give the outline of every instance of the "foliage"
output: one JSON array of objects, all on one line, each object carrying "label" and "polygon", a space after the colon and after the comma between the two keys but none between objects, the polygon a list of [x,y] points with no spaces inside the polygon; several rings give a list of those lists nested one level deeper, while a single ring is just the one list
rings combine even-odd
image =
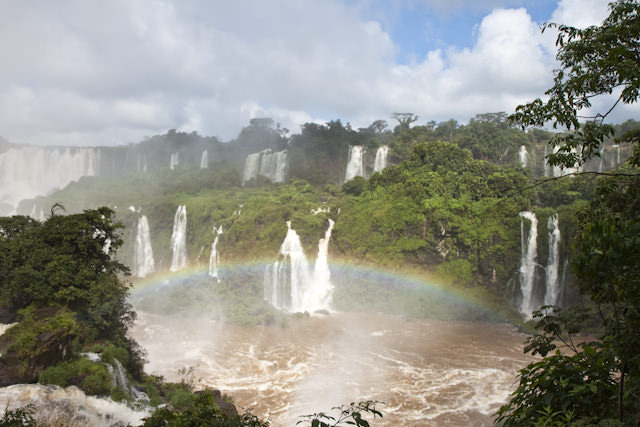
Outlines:
[{"label": "foliage", "polygon": [[[620,101],[628,105],[637,101],[640,89],[640,5],[636,0],[618,0],[610,3],[611,12],[601,25],[581,29],[553,23],[546,24],[542,29],[553,28],[558,30],[557,43],[558,49],[557,58],[562,66],[554,72],[554,86],[545,93],[549,98],[545,101],[537,99],[527,104],[518,106],[510,119],[523,126],[541,126],[548,122],[575,132],[554,136],[551,143],[558,151],[554,154],[549,155],[549,164],[568,167],[580,165],[593,156],[599,156],[599,149],[605,139],[613,136],[614,130],[612,126],[602,123]],[[616,99],[608,111],[596,114],[585,123],[580,122],[580,111],[592,107],[592,98],[612,93]],[[618,142],[631,142],[638,146],[637,132],[628,132],[618,138]]]},{"label": "foliage", "polygon": [[347,425],[354,425],[360,427],[369,427],[369,423],[362,414],[371,415],[375,420],[376,416],[383,418],[382,413],[376,409],[376,405],[383,403],[378,401],[365,401],[357,403],[353,402],[348,405],[344,405],[332,408],[332,410],[337,411],[339,415],[333,416],[322,412],[301,416],[302,420],[298,421],[297,425],[302,424],[311,427],[337,427]]},{"label": "foliage", "polygon": [[111,389],[111,377],[104,363],[94,362],[82,357],[77,359],[59,363],[48,367],[41,372],[39,376],[39,383],[56,385],[63,387],[74,385],[84,390],[86,394],[93,395],[108,395]]},{"label": "foliage", "polygon": [[144,420],[143,426],[148,427],[179,427],[196,426],[227,427],[267,427],[268,423],[247,412],[239,416],[232,416],[222,413],[215,401],[213,392],[208,390],[191,395],[190,399],[180,399],[185,406],[181,408],[176,408],[166,407],[157,409],[152,415]]},{"label": "foliage", "polygon": [[[511,401],[500,410],[497,418],[506,425],[524,425],[547,419],[554,414],[570,415],[575,422],[586,423],[637,425],[640,418],[640,288],[637,254],[640,250],[640,177],[637,160],[633,155],[628,161],[629,165],[600,180],[592,199],[578,215],[579,224],[572,263],[579,290],[595,308],[595,317],[587,311],[561,312],[538,312],[536,326],[541,332],[531,338],[525,350],[544,357],[541,361],[530,365],[520,372],[519,386],[512,396]],[[618,102],[635,103],[640,89],[639,66],[640,5],[637,1],[619,0],[610,4],[611,14],[601,25],[581,30],[566,26],[546,25],[558,28],[558,57],[563,67],[555,73],[554,87],[547,92],[549,99],[545,104],[539,99],[518,108],[513,118],[526,125],[539,125],[547,121],[576,131],[569,134],[558,136],[552,143],[558,147],[557,155],[550,156],[551,163],[569,168],[597,154],[604,139],[613,135],[613,128],[602,123]],[[578,120],[578,110],[591,107],[591,97],[616,92],[618,99],[607,113],[599,114],[583,125]],[[595,320],[599,323],[598,340],[575,345],[571,335]],[[638,145],[635,131],[628,131],[619,138]],[[567,347],[565,353],[558,351],[549,356],[561,342]]]},{"label": "foliage", "polygon": [[27,405],[27,406],[11,410],[6,409],[3,415],[0,419],[0,427],[38,427],[39,425],[33,418],[34,409],[33,405]]}]

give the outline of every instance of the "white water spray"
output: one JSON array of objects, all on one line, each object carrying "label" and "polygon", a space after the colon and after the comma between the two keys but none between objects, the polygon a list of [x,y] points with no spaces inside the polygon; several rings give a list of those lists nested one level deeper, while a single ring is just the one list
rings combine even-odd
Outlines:
[{"label": "white water spray", "polygon": [[281,183],[286,181],[288,164],[287,163],[287,150],[273,152],[270,148],[260,152],[249,154],[246,159],[243,174],[243,185],[248,181],[256,178],[260,175],[264,176],[274,183]]},{"label": "white water spray", "polygon": [[187,218],[186,205],[180,205],[175,214],[172,234],[171,238],[172,258],[170,269],[171,272],[175,272],[186,267],[187,263],[186,250],[186,234]]},{"label": "white water spray", "polygon": [[175,152],[170,155],[170,165],[169,163],[170,170],[175,170],[175,169],[179,164],[179,152]]},{"label": "white water spray", "polygon": [[[532,312],[538,307],[534,307],[533,296],[535,281],[535,271],[537,264],[537,226],[538,222],[534,212],[523,211],[518,214],[522,217],[521,224],[521,263],[519,272],[520,274],[520,288],[522,295],[522,301],[520,305],[519,310],[527,319],[531,318]],[[525,229],[524,220],[526,219],[530,222],[530,226],[528,236],[525,241]]]},{"label": "white water spray", "polygon": [[548,228],[549,232],[548,237],[549,251],[546,272],[546,290],[544,304],[547,305],[558,305],[560,293],[559,268],[560,259],[559,254],[559,243],[561,239],[560,231],[558,223],[558,215],[554,214],[549,217],[548,222]]},{"label": "white water spray", "polygon": [[69,427],[74,427],[124,425],[141,425],[143,419],[151,414],[148,410],[135,411],[122,403],[117,403],[108,398],[99,398],[85,395],[81,390],[74,386],[63,389],[56,386],[48,386],[37,384],[20,384],[0,388],[0,402],[3,402],[1,412],[7,409],[12,410],[23,407],[29,404],[34,406],[34,419],[41,425],[63,425]]},{"label": "white water spray", "polygon": [[529,153],[528,153],[525,145],[521,145],[518,153],[518,157],[520,165],[524,168],[526,168],[528,164],[529,157]]},{"label": "white water spray", "polygon": [[265,299],[279,310],[290,312],[301,312],[306,311],[311,312],[322,309],[329,309],[333,287],[330,282],[330,273],[327,262],[328,246],[334,222],[329,219],[329,226],[323,239],[319,240],[319,251],[313,274],[309,270],[309,264],[305,255],[298,235],[291,227],[291,222],[287,221],[288,232],[280,248],[281,260],[277,260],[267,271],[264,290]]},{"label": "white water spray", "polygon": [[20,147],[22,148],[12,148],[0,153],[0,205],[7,204],[14,211],[20,201],[38,196],[45,195],[55,189],[60,189],[84,176],[93,176],[97,174],[99,159],[99,150],[95,148],[68,148]]},{"label": "white water spray", "polygon": [[218,272],[219,261],[220,263],[219,254],[217,248],[218,241],[219,235],[223,233],[221,224],[217,229],[213,228],[216,235],[212,244],[211,248],[211,252],[209,262],[209,273],[208,271],[209,276],[216,279],[219,284],[220,280]]},{"label": "white water spray", "polygon": [[388,162],[388,158],[389,148],[386,144],[377,149],[375,158],[374,163],[374,172],[380,172],[387,167]]},{"label": "white water spray", "polygon": [[362,146],[351,146],[350,148],[348,161],[345,174],[345,182],[350,180],[357,176],[361,176],[364,177],[364,165],[363,160],[364,150]]},{"label": "white water spray", "polygon": [[201,159],[200,165],[200,169],[207,169],[208,167],[208,151],[205,149],[202,154]]},{"label": "white water spray", "polygon": [[153,256],[153,252],[150,239],[150,234],[148,221],[146,216],[142,215],[138,221],[134,252],[134,274],[138,277],[144,277],[154,272],[155,270],[155,264]]}]

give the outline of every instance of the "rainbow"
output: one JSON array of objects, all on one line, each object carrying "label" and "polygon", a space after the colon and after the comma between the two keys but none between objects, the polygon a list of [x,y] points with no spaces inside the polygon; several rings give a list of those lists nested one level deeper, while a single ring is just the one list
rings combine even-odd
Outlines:
[{"label": "rainbow", "polygon": [[[399,292],[409,292],[412,298],[437,301],[441,304],[479,314],[474,318],[491,321],[517,323],[517,316],[504,303],[480,287],[472,287],[464,288],[453,285],[445,280],[421,271],[396,271],[343,261],[331,261],[329,265],[332,275],[332,282],[336,288],[334,295],[334,306],[336,293],[342,294],[353,282],[368,284],[384,290],[383,294],[392,296]],[[137,299],[143,299],[147,293],[160,293],[164,290],[175,289],[184,283],[191,281],[211,280],[213,288],[217,285],[214,280],[208,277],[208,265],[198,265],[176,272],[161,272],[142,278],[133,278],[130,294]],[[268,266],[272,265],[273,260],[261,261],[227,264],[219,268],[219,276],[224,283],[225,278],[240,272],[252,272],[260,275]],[[429,317],[429,313],[424,313],[424,317]]]}]

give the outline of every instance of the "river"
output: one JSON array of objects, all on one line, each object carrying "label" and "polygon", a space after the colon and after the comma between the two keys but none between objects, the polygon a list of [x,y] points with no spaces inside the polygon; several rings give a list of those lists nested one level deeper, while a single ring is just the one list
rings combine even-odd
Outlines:
[{"label": "river", "polygon": [[515,387],[517,372],[533,359],[521,353],[525,336],[510,325],[498,323],[427,320],[409,321],[400,317],[380,314],[335,313],[331,315],[291,319],[289,326],[284,328],[273,326],[245,327],[229,325],[202,317],[167,316],[138,310],[138,318],[131,334],[148,352],[146,371],[172,381],[179,381],[178,368],[194,367],[192,379],[198,387],[211,386],[232,397],[239,409],[249,408],[256,415],[269,418],[273,426],[294,426],[300,415],[328,410],[332,407],[355,401],[374,400],[385,402],[379,407],[384,417],[373,422],[371,426],[492,426],[493,415]]}]

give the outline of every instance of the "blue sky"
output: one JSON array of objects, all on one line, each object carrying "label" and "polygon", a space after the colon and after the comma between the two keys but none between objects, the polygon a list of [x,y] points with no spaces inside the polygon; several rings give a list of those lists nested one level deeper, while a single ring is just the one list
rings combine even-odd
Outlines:
[{"label": "blue sky", "polygon": [[[270,117],[295,133],[302,123],[340,119],[356,128],[367,126],[376,119],[389,120],[392,112],[412,112],[420,117],[418,123],[454,119],[464,123],[479,113],[513,110],[517,105],[543,95],[552,82],[552,70],[557,67],[553,34],[540,35],[539,24],[548,20],[579,26],[598,24],[607,14],[607,0],[284,0],[228,2],[201,0],[177,0],[88,2],[80,0],[3,2],[0,26],[0,135],[10,141],[46,145],[109,145],[130,143],[173,128],[231,140],[253,117]],[[615,120],[637,117],[638,108],[616,108]],[[596,106],[606,109],[607,100]]]}]

